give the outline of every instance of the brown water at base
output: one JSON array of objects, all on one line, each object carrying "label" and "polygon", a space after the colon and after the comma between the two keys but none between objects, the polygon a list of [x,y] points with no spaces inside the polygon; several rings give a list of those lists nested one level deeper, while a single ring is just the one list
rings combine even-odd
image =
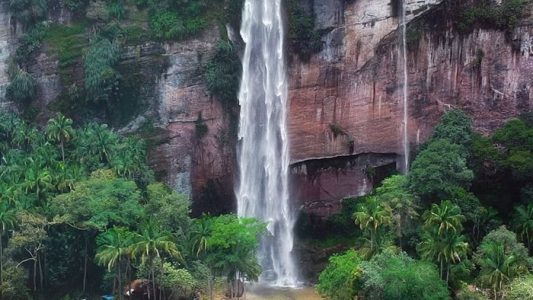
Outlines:
[{"label": "brown water at base", "polygon": [[276,288],[261,286],[254,286],[252,287],[248,286],[246,296],[240,299],[253,300],[319,300],[323,299],[316,292],[313,287],[305,287],[297,289],[285,288]]}]

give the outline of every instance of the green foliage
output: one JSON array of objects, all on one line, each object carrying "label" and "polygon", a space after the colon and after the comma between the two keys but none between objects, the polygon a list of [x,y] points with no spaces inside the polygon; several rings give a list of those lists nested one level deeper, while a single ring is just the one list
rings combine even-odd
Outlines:
[{"label": "green foliage", "polygon": [[477,26],[493,28],[504,30],[510,30],[515,26],[522,15],[526,1],[522,0],[503,0],[501,4],[497,4],[493,2],[481,0],[477,0],[472,3],[460,3],[457,8],[457,19],[455,23],[457,30],[464,33],[468,32]]},{"label": "green foliage", "polygon": [[320,273],[318,284],[316,286],[317,292],[323,297],[334,300],[347,300],[354,299],[358,290],[358,280],[360,279],[362,271],[361,268],[361,264],[363,260],[357,252],[353,250],[349,250],[344,253],[331,256],[329,259],[329,263],[325,270]]},{"label": "green foliage", "polygon": [[241,278],[256,281],[261,272],[261,269],[257,261],[256,251],[259,244],[259,238],[266,230],[266,225],[254,219],[246,218],[240,219],[233,215],[223,215],[212,219],[210,225],[210,232],[206,242],[207,255],[206,260],[208,264],[216,273],[225,275],[229,282]]},{"label": "green foliage", "polygon": [[73,190],[68,193],[59,195],[52,200],[51,204],[53,211],[57,212],[56,220],[72,224],[78,228],[85,228],[90,229],[103,230],[113,225],[120,225],[127,226],[139,222],[142,217],[144,212],[140,204],[141,195],[135,183],[121,178],[117,178],[110,170],[95,171],[88,180],[76,183]]},{"label": "green foliage", "polygon": [[410,187],[416,194],[426,198],[436,197],[441,200],[451,194],[456,187],[461,187],[468,188],[474,176],[472,171],[467,167],[465,150],[463,146],[451,143],[446,139],[438,139],[432,141],[416,158],[412,165],[409,175]]},{"label": "green foliage", "polygon": [[44,20],[47,14],[47,0],[9,0],[9,9],[16,21],[20,22],[24,27],[29,28],[38,22]]},{"label": "green foliage", "polygon": [[450,141],[451,143],[464,146],[467,148],[470,146],[472,138],[472,122],[470,118],[462,111],[457,109],[446,111],[442,117],[439,123],[435,128],[432,137],[433,140],[446,139]]},{"label": "green foliage", "polygon": [[523,244],[517,242],[516,235],[503,226],[498,229],[491,232],[484,238],[481,244],[478,248],[474,256],[474,260],[480,269],[479,280],[481,285],[492,288],[493,297],[498,298],[506,285],[516,277],[528,273],[531,266],[531,262],[528,256],[527,250]]},{"label": "green foliage", "polygon": [[125,11],[124,4],[122,0],[111,0],[113,1],[108,1],[106,4],[106,11],[109,19],[113,19],[120,20],[124,19],[125,15]]},{"label": "green foliage", "polygon": [[92,42],[84,57],[85,83],[85,88],[87,92],[88,100],[95,102],[105,101],[109,101],[112,93],[117,87],[120,75],[115,67],[119,59],[119,50],[117,45],[111,41],[105,38],[96,37]]},{"label": "green foliage", "polygon": [[85,37],[86,24],[82,23],[75,23],[69,26],[63,25],[53,25],[49,27],[44,35],[44,40],[48,45],[50,50],[57,55],[59,62],[59,67],[61,72],[67,72],[67,69],[78,63],[83,54],[83,50],[88,44],[86,36]]},{"label": "green foliage", "polygon": [[526,276],[514,279],[508,286],[505,294],[506,299],[511,300],[533,299],[533,275]]},{"label": "green foliage", "polygon": [[392,212],[396,235],[402,248],[403,244],[402,238],[407,235],[415,229],[416,221],[419,215],[417,211],[418,205],[418,199],[409,189],[409,184],[407,176],[395,175],[383,180],[382,185],[375,190],[375,194],[380,203],[381,202],[391,208]]},{"label": "green foliage", "polygon": [[433,204],[430,210],[426,211],[423,216],[424,220],[424,227],[421,236],[421,241],[418,247],[419,252],[422,258],[439,264],[440,274],[441,278],[448,282],[449,278],[451,265],[460,263],[462,259],[466,257],[468,246],[465,237],[460,234],[462,230],[462,223],[465,219],[458,206],[449,201],[444,201],[439,205]]},{"label": "green foliage", "polygon": [[406,254],[402,252],[398,254],[388,251],[386,251],[373,257],[370,261],[362,263],[362,289],[361,293],[365,299],[429,299],[433,300],[442,299],[449,299],[448,291],[445,282],[440,279],[435,266],[427,262],[417,261],[411,258]]},{"label": "green foliage", "polygon": [[289,41],[289,48],[292,53],[298,54],[301,59],[305,61],[309,60],[312,54],[319,52],[322,49],[321,34],[315,30],[315,21],[314,16],[308,14],[297,0],[285,0],[284,2],[288,16],[288,28],[287,37]]},{"label": "green foliage", "polygon": [[181,299],[190,298],[193,296],[193,292],[197,285],[197,281],[189,271],[185,269],[180,269],[175,267],[167,262],[163,264],[163,268],[160,281],[158,280],[163,288],[170,292],[169,299]]},{"label": "green foliage", "polygon": [[369,257],[382,250],[389,245],[388,230],[387,232],[388,227],[392,225],[392,211],[390,207],[385,204],[380,202],[378,198],[371,196],[357,206],[357,209],[353,216],[356,224],[358,224],[368,238],[367,240],[368,246],[363,249],[365,257]]},{"label": "green foliage", "polygon": [[209,61],[206,67],[205,73],[205,77],[207,84],[207,88],[211,95],[215,96],[227,107],[231,107],[237,104],[237,96],[239,88],[241,73],[241,62],[233,45],[229,42],[225,41],[221,41],[218,45],[215,54]]},{"label": "green foliage", "polygon": [[64,0],[64,4],[67,9],[73,12],[78,13],[82,12],[86,7],[88,5],[88,1],[86,0]]},{"label": "green foliage", "polygon": [[531,249],[533,245],[533,203],[529,203],[526,205],[520,205],[515,207],[513,217],[511,223],[514,229],[518,234],[523,242],[527,245],[528,249]]},{"label": "green foliage", "polygon": [[17,267],[12,261],[4,268],[4,278],[2,283],[0,286],[0,292],[3,298],[13,300],[24,300],[31,299],[30,292],[26,284],[28,280],[28,275],[26,271],[22,268]]},{"label": "green foliage", "polygon": [[26,65],[31,55],[41,47],[41,43],[45,35],[47,28],[45,24],[41,23],[33,27],[20,37],[19,42],[19,47],[16,49],[15,58],[16,63],[20,65]]},{"label": "green foliage", "polygon": [[6,97],[9,99],[18,103],[26,104],[31,101],[36,94],[37,83],[36,82],[32,75],[25,71],[20,69],[16,69],[10,76],[10,82],[6,89]]}]

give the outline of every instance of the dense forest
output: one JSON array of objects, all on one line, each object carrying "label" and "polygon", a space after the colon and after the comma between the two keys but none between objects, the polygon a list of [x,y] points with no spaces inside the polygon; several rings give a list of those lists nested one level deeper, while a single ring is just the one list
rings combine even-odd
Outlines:
[{"label": "dense forest", "polygon": [[163,292],[165,298],[173,299],[181,297],[189,298],[200,291],[207,295],[214,290],[215,276],[225,276],[231,282],[239,278],[255,280],[261,271],[255,258],[259,235],[265,231],[264,225],[252,219],[238,219],[235,215],[210,216],[194,219],[190,218],[189,199],[170,190],[162,184],[154,181],[151,172],[145,163],[144,144],[136,137],[120,137],[106,126],[92,123],[80,128],[73,128],[71,120],[60,115],[50,120],[45,128],[39,129],[10,114],[2,114],[0,125],[2,163],[0,167],[2,200],[0,210],[2,234],[0,274],[2,299],[28,299],[31,295],[45,299],[72,299],[84,294],[98,295],[99,291],[115,293],[120,300],[124,297],[122,288],[134,278],[149,278],[158,289],[152,289],[153,299]]},{"label": "dense forest", "polygon": [[533,277],[529,275],[532,267],[533,201],[532,185],[533,163],[533,121],[530,114],[509,121],[488,138],[472,131],[471,121],[461,110],[451,110],[445,113],[429,141],[419,148],[408,175],[394,175],[385,179],[371,194],[355,199],[345,199],[342,213],[332,216],[328,225],[341,241],[351,235],[354,249],[332,256],[327,267],[320,275],[317,289],[320,294],[330,299],[352,299],[356,296],[372,299],[448,299],[451,295],[456,299],[526,299],[533,297]]}]

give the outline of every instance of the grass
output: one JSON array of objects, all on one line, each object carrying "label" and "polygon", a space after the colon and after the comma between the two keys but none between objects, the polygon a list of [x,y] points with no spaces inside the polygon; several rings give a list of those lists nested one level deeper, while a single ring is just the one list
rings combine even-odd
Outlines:
[{"label": "grass", "polygon": [[57,55],[59,62],[59,68],[60,74],[68,74],[70,67],[80,62],[84,51],[88,44],[88,39],[85,33],[86,33],[87,24],[84,21],[79,23],[76,23],[69,26],[63,25],[52,25],[46,32],[44,36],[44,41],[48,46],[51,51]]}]

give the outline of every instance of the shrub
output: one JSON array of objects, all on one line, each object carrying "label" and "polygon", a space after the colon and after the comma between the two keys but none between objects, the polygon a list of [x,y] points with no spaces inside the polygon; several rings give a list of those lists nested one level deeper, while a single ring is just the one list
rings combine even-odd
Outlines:
[{"label": "shrub", "polygon": [[10,12],[12,13],[13,17],[25,27],[27,28],[32,26],[38,22],[44,20],[47,14],[47,0],[10,0],[9,5]]},{"label": "shrub", "polygon": [[361,268],[360,266],[363,260],[361,256],[354,250],[349,250],[344,253],[335,255],[329,258],[329,263],[325,270],[320,273],[318,284],[316,286],[318,293],[322,296],[334,300],[343,300],[354,299],[357,293],[358,284],[361,274]]},{"label": "shrub", "polygon": [[487,1],[477,1],[473,4],[459,5],[458,15],[458,19],[456,22],[457,29],[461,32],[467,32],[476,26],[495,28],[505,30],[512,29],[516,24],[522,14],[526,1],[522,0],[503,0],[500,5]]},{"label": "shrub", "polygon": [[117,45],[109,40],[104,38],[96,38],[90,46],[84,58],[85,78],[85,87],[89,98],[94,101],[109,100],[109,95],[117,85],[121,75],[113,68],[119,59],[119,50]]},{"label": "shrub", "polygon": [[125,10],[123,2],[120,0],[113,0],[115,1],[108,2],[106,6],[106,13],[107,11],[108,18],[113,19],[121,20],[124,18],[125,14]]},{"label": "shrub", "polygon": [[237,102],[237,96],[239,88],[241,73],[241,63],[236,51],[231,42],[221,41],[218,45],[215,55],[210,59],[206,67],[205,74],[205,78],[207,82],[207,87],[210,94],[217,97],[225,106],[234,106]]},{"label": "shrub", "polygon": [[186,31],[184,26],[179,17],[175,12],[167,11],[156,11],[150,18],[150,28],[154,36],[157,38],[165,40],[175,39],[184,37]]},{"label": "shrub", "polygon": [[533,275],[529,275],[513,280],[508,287],[506,294],[506,299],[510,300],[533,299]]},{"label": "shrub", "polygon": [[88,1],[86,0],[64,0],[63,2],[65,7],[69,10],[73,12],[79,12],[83,11],[88,4]]},{"label": "shrub", "polygon": [[430,300],[449,299],[446,283],[440,279],[436,267],[432,264],[427,262],[414,260],[404,253],[396,254],[388,251],[381,254],[376,255],[368,262],[362,262],[362,292],[365,296],[364,299],[425,299]]},{"label": "shrub", "polygon": [[42,24],[38,24],[32,28],[20,38],[19,42],[19,46],[16,51],[15,56],[15,61],[20,65],[26,64],[30,56],[33,52],[37,50],[41,47],[41,43],[45,35],[46,31],[46,25]]},{"label": "shrub", "polygon": [[322,43],[320,39],[320,33],[314,29],[315,25],[315,21],[313,16],[306,13],[297,0],[285,0],[285,5],[288,12],[288,32],[287,34],[291,51],[298,54],[300,58],[305,61],[309,60],[312,54],[320,51],[322,47]]},{"label": "shrub", "polygon": [[18,68],[11,77],[11,80],[6,90],[6,97],[11,100],[17,102],[22,103],[26,103],[32,100],[35,95],[37,85],[35,79],[27,72]]}]

